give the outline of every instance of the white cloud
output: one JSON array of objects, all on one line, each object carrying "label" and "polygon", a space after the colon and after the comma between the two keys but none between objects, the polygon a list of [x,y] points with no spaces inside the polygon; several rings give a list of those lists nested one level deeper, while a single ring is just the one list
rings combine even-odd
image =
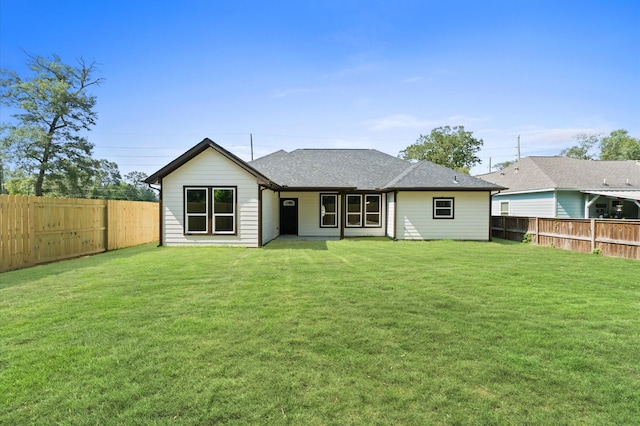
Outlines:
[{"label": "white cloud", "polygon": [[414,83],[422,80],[424,79],[420,76],[417,76],[413,77],[405,78],[402,82],[407,84],[412,83]]},{"label": "white cloud", "polygon": [[435,125],[435,122],[431,120],[421,119],[413,115],[401,114],[393,114],[381,118],[370,120],[366,123],[370,130],[379,131],[398,129],[418,128],[423,129],[427,127]]},{"label": "white cloud", "polygon": [[[467,126],[474,123],[486,122],[491,119],[488,117],[470,117],[463,115],[455,115],[447,118],[443,120],[447,125],[454,126],[460,125]],[[470,129],[465,129],[468,130]]]},{"label": "white cloud", "polygon": [[370,149],[375,147],[370,140],[366,138],[337,138],[330,142],[330,144],[333,148],[340,149]]},{"label": "white cloud", "polygon": [[582,133],[593,134],[607,133],[611,130],[607,127],[594,126],[590,127],[542,127],[535,125],[522,126],[506,128],[487,128],[474,131],[474,135],[483,138],[484,145],[479,155],[483,162],[472,170],[472,174],[487,173],[490,160],[494,164],[504,161],[517,159],[518,151],[518,137],[520,137],[520,152],[521,158],[529,156],[550,156],[559,155],[564,148],[568,148],[576,144],[575,136]]},{"label": "white cloud", "polygon": [[289,88],[287,89],[278,89],[272,90],[270,96],[277,99],[292,96],[304,94],[313,92],[318,89],[306,88]]},{"label": "white cloud", "polygon": [[557,155],[562,149],[567,148],[576,144],[575,136],[579,134],[596,134],[605,133],[606,129],[602,128],[592,127],[553,128],[542,128],[534,126],[528,126],[517,131],[520,136],[521,146],[525,145],[528,152],[535,153],[539,155]]},{"label": "white cloud", "polygon": [[394,114],[371,120],[366,123],[371,131],[382,131],[396,129],[419,129],[424,132],[428,132],[433,128],[447,125],[452,126],[456,126],[460,125],[467,126],[470,124],[489,121],[489,117],[470,117],[462,115],[456,115],[444,118],[434,119],[428,119],[406,114]]},{"label": "white cloud", "polygon": [[338,71],[326,74],[323,77],[330,80],[339,79],[347,77],[357,76],[370,73],[380,68],[379,64],[373,63],[363,63],[356,65],[338,70]]}]

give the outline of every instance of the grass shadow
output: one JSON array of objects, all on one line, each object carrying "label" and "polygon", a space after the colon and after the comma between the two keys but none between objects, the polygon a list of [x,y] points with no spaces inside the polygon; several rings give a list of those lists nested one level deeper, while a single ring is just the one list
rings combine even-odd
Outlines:
[{"label": "grass shadow", "polygon": [[328,250],[327,244],[327,240],[290,240],[274,239],[263,246],[263,249],[270,250],[289,250],[293,249],[302,250]]},{"label": "grass shadow", "polygon": [[114,250],[88,255],[79,256],[52,262],[48,262],[15,270],[0,272],[0,289],[4,289],[10,287],[26,282],[46,277],[50,277],[67,273],[71,270],[76,271],[86,268],[93,268],[116,259],[130,258],[154,249],[157,247],[157,243],[150,243],[131,247]]}]

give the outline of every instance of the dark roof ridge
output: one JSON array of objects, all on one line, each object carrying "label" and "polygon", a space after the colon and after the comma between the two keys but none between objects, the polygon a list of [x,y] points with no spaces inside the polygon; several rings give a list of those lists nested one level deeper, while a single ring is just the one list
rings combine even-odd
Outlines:
[{"label": "dark roof ridge", "polygon": [[[426,160],[424,160],[414,163],[384,187],[385,189],[390,190],[411,188],[426,189],[469,190],[500,190],[507,189],[503,186],[499,185],[471,176],[467,173],[460,171]],[[426,177],[429,179],[430,184],[422,186],[420,182],[424,182]]]},{"label": "dark roof ridge", "polygon": [[[383,153],[385,153],[374,148],[298,148],[291,152],[298,151],[309,150],[324,151],[335,150],[346,151],[350,150],[369,151],[377,151]],[[391,154],[386,154],[389,155]]]},{"label": "dark roof ridge", "polygon": [[249,166],[255,163],[259,163],[263,160],[275,157],[276,156],[285,156],[290,154],[290,153],[282,149],[280,149],[280,150],[272,152],[261,157],[259,157],[255,159],[248,162]]},{"label": "dark roof ridge", "polygon": [[398,175],[382,187],[387,188],[391,187],[414,170],[423,161],[421,161],[414,163],[410,163],[409,166]]}]

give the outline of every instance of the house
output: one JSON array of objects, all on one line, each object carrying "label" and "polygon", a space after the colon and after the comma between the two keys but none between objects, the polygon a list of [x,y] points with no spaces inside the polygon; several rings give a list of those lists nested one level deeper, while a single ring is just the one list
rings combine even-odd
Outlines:
[{"label": "house", "polygon": [[145,180],[147,184],[160,186],[160,245],[230,245],[258,247],[281,235],[296,235],[306,237],[327,237],[386,236],[396,239],[427,240],[439,239],[490,240],[490,211],[491,193],[505,188],[426,161],[415,164],[372,149],[299,149],[291,152],[279,151],[247,163],[209,139],[205,139]]},{"label": "house", "polygon": [[564,157],[542,156],[532,156],[523,159],[500,171],[477,176],[482,179],[509,188],[493,196],[492,207],[492,215],[564,218],[639,218],[640,200],[640,161],[606,161],[582,160]]}]

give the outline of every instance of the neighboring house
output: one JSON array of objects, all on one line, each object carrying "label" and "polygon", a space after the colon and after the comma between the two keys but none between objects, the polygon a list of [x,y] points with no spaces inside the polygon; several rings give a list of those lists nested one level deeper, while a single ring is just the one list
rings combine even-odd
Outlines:
[{"label": "neighboring house", "polygon": [[429,240],[439,239],[490,240],[490,211],[491,193],[505,188],[429,162],[412,163],[375,150],[363,149],[302,149],[291,152],[279,151],[251,162],[244,161],[208,139],[204,140],[145,180],[149,184],[160,185],[160,245],[232,245],[258,247],[281,235],[295,235],[309,237],[327,237],[386,236],[396,239]]},{"label": "neighboring house", "polygon": [[525,158],[500,171],[477,176],[482,179],[509,188],[493,196],[492,207],[492,215],[567,218],[639,218],[640,200],[640,161],[606,161],[582,160],[564,157],[533,156]]}]

